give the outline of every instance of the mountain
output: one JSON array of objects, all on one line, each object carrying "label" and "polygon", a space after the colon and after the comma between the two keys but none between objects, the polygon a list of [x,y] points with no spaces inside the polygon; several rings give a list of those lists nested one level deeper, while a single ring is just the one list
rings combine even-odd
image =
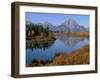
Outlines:
[{"label": "mountain", "polygon": [[48,22],[44,22],[43,24],[42,22],[42,26],[45,28],[47,28],[48,26],[49,30],[53,31],[57,31],[57,26],[55,26]]},{"label": "mountain", "polygon": [[74,32],[87,32],[88,30],[83,26],[78,24],[75,20],[71,19],[66,20],[65,22],[58,26],[59,30],[61,31]]},{"label": "mountain", "polygon": [[42,26],[45,28],[49,27],[49,28],[54,26],[52,24],[48,22],[44,22],[43,24],[42,22]]}]

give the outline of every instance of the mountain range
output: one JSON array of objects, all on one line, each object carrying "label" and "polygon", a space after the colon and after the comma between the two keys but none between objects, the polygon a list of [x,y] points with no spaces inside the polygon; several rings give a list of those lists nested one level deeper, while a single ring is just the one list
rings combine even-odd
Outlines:
[{"label": "mountain range", "polygon": [[87,27],[81,25],[73,19],[67,19],[69,20],[65,20],[62,24],[56,26],[51,24],[52,23],[46,22],[42,23],[38,23],[36,24],[41,25],[45,28],[47,28],[48,26],[49,30],[54,31],[60,31],[73,32],[88,32],[89,30],[89,28],[85,28]]}]

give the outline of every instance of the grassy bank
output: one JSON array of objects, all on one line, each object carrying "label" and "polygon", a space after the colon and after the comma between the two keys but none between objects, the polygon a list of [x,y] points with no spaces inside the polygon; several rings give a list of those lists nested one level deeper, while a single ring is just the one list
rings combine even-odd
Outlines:
[{"label": "grassy bank", "polygon": [[84,64],[89,64],[89,45],[88,45],[86,46],[85,46],[77,50],[70,53],[71,54],[66,54],[62,52],[58,53],[58,55],[54,57],[53,61],[51,61],[53,62],[47,65],[71,65]]},{"label": "grassy bank", "polygon": [[74,36],[85,37],[89,37],[89,32],[52,32],[56,35],[58,34],[61,35]]}]

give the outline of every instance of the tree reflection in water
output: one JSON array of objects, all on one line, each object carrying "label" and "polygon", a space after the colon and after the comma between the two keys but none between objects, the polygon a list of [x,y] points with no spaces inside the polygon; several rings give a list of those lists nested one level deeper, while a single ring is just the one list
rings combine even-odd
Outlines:
[{"label": "tree reflection in water", "polygon": [[55,40],[43,41],[30,40],[27,40],[26,43],[26,48],[33,49],[31,50],[36,49],[41,49],[45,50],[52,46]]}]

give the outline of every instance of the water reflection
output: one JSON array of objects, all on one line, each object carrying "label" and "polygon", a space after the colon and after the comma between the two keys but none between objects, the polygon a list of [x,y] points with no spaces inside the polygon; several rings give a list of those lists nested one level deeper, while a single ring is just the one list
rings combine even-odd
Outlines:
[{"label": "water reflection", "polygon": [[73,47],[77,44],[83,41],[84,43],[84,40],[88,40],[88,38],[84,37],[73,36],[69,36],[61,35],[63,36],[56,35],[56,37],[55,35],[56,39],[61,41],[68,47]]},{"label": "water reflection", "polygon": [[53,40],[48,41],[46,40],[47,41],[42,41],[30,40],[26,40],[26,48],[33,49],[41,49],[45,50],[51,47],[55,42],[57,40],[60,40],[64,45],[65,43],[65,46],[69,47],[73,47],[79,43],[82,42],[84,42],[84,40],[87,40],[88,43],[89,38],[80,37],[68,36],[67,37],[63,35],[64,36],[55,36],[56,40]]}]

